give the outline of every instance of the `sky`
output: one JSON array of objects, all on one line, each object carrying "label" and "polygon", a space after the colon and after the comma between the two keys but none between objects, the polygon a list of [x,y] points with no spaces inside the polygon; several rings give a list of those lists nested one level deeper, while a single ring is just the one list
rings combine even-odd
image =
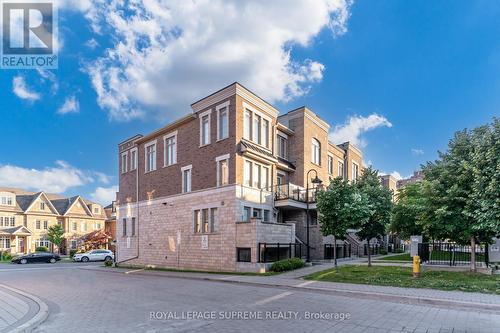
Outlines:
[{"label": "sky", "polygon": [[273,104],[283,113],[305,104],[331,125],[330,139],[337,143],[349,140],[363,149],[365,164],[371,164],[382,173],[391,173],[398,177],[407,177],[423,163],[436,158],[438,150],[443,150],[455,131],[481,125],[500,115],[500,26],[498,22],[500,4],[493,1],[345,1],[339,0],[291,1],[236,1],[92,0],[67,0],[58,2],[58,70],[0,70],[0,185],[71,195],[78,194],[104,204],[113,200],[118,184],[118,143],[138,133],[148,133],[189,112],[191,103],[235,81],[239,82]]}]

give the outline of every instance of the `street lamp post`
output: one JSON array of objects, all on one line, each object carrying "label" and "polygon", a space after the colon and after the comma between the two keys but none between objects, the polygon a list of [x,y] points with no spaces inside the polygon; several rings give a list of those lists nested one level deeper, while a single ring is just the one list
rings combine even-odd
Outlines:
[{"label": "street lamp post", "polygon": [[307,254],[306,261],[310,263],[310,227],[309,206],[309,176],[310,172],[314,172],[315,174],[315,178],[311,180],[312,185],[313,184],[319,185],[323,182],[318,178],[317,172],[315,169],[311,169],[307,172],[306,176],[307,180],[306,181],[306,234],[307,250]]}]

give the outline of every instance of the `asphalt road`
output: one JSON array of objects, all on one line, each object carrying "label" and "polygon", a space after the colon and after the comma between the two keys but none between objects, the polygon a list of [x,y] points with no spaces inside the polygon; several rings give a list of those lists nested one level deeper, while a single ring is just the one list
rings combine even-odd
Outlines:
[{"label": "asphalt road", "polygon": [[86,268],[102,263],[56,263],[58,264],[0,265],[0,283],[34,294],[48,304],[50,315],[44,323],[37,328],[36,332],[275,332],[485,332],[500,332],[500,315],[490,312],[478,312],[419,305],[414,305],[280,289],[258,286],[140,275],[90,270]]}]

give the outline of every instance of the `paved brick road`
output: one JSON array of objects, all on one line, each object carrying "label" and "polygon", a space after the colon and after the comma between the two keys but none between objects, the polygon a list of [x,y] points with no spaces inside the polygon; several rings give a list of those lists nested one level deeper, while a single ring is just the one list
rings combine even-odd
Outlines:
[{"label": "paved brick road", "polygon": [[[258,286],[240,285],[208,281],[201,281],[153,276],[145,276],[94,271],[59,265],[40,268],[36,266],[23,266],[23,270],[0,269],[0,279],[3,283],[37,295],[49,305],[50,315],[46,322],[38,328],[37,332],[264,332],[284,331],[288,332],[500,332],[500,315],[489,312],[484,313],[417,305],[413,305],[297,291],[284,290]],[[222,310],[226,316],[235,311],[241,311],[238,315],[283,315],[297,315],[297,319],[285,320],[279,318],[263,320],[218,320]],[[174,311],[177,316],[187,315],[193,312],[205,311],[204,315],[210,316],[214,310],[215,319],[194,320],[170,319],[150,320],[150,312],[159,312],[156,316],[173,315],[170,311]],[[331,319],[306,320],[304,311],[349,314],[350,318],[344,321]]]}]

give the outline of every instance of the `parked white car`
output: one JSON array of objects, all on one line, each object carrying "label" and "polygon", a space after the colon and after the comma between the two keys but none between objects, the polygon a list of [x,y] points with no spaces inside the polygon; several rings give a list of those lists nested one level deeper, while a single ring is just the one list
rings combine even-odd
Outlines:
[{"label": "parked white car", "polygon": [[99,249],[97,250],[93,250],[83,253],[78,253],[74,255],[73,260],[76,261],[86,262],[93,261],[101,261],[114,260],[114,255],[112,251],[103,249]]}]

